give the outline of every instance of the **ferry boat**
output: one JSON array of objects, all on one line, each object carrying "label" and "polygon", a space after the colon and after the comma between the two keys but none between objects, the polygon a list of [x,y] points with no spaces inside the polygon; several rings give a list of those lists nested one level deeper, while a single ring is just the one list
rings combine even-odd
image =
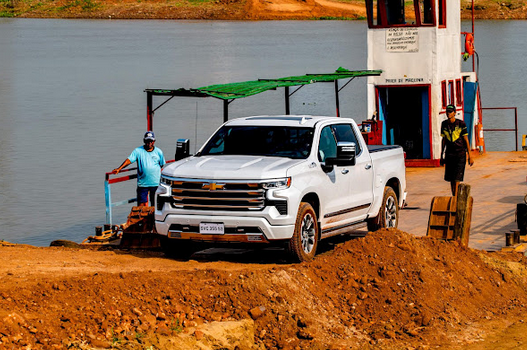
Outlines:
[{"label": "ferry boat", "polygon": [[[406,166],[439,166],[441,147],[440,125],[446,118],[446,106],[451,104],[457,106],[457,118],[464,120],[467,125],[472,152],[479,153],[485,152],[485,143],[483,135],[482,111],[474,58],[474,18],[471,32],[461,32],[460,2],[456,0],[415,0],[411,1],[397,0],[389,1],[365,0],[367,11],[367,43],[368,47],[367,70],[353,71],[340,68],[333,73],[316,74],[215,85],[192,89],[147,89],[147,129],[152,131],[154,111],[168,101],[154,108],[153,101],[155,96],[213,97],[223,100],[224,122],[228,119],[229,104],[236,99],[250,96],[272,89],[285,88],[285,115],[290,113],[289,97],[297,91],[290,92],[290,88],[318,82],[335,82],[335,93],[336,115],[339,116],[339,93],[348,83],[339,84],[339,80],[367,76],[367,120],[363,122],[367,142],[371,144],[401,145],[406,153]],[[472,71],[461,72],[462,59],[472,59]]]},{"label": "ferry boat", "polygon": [[[379,122],[381,126],[376,128],[381,135],[382,143],[386,145],[396,144],[402,146],[406,152],[407,166],[439,166],[441,147],[440,127],[442,121],[446,119],[446,106],[451,104],[457,107],[457,118],[466,121],[472,152],[485,152],[483,133],[481,106],[477,77],[474,67],[474,19],[472,19],[472,32],[461,32],[460,4],[459,0],[418,0],[410,1],[398,0],[388,1],[366,0],[368,28],[367,35],[368,53],[367,68],[383,70],[381,76],[368,76],[368,115],[371,120]],[[461,72],[462,59],[472,59],[472,72]]]}]

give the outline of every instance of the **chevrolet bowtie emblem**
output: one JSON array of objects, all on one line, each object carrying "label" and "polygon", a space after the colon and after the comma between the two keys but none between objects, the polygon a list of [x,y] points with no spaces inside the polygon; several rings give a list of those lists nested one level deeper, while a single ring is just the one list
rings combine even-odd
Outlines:
[{"label": "chevrolet bowtie emblem", "polygon": [[225,184],[221,183],[216,183],[212,182],[214,183],[210,183],[204,184],[202,185],[202,189],[208,190],[210,191],[223,190],[225,186]]}]

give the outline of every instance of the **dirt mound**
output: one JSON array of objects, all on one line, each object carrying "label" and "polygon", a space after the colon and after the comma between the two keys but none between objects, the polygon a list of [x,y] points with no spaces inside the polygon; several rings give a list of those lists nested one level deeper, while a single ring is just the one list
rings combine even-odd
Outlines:
[{"label": "dirt mound", "polygon": [[205,262],[192,261],[184,262],[166,259],[159,253],[94,252],[80,249],[0,246],[2,283],[0,287],[0,348],[100,348],[143,349],[152,346],[156,349],[196,348],[205,342],[209,348],[244,349],[346,349],[420,347],[469,342],[483,337],[489,320],[495,320],[501,328],[508,326],[523,310],[527,299],[525,274],[526,264],[523,255],[477,252],[453,243],[415,237],[397,230],[383,230],[359,239],[350,240],[319,256],[312,263],[294,264],[235,264],[221,261]]}]

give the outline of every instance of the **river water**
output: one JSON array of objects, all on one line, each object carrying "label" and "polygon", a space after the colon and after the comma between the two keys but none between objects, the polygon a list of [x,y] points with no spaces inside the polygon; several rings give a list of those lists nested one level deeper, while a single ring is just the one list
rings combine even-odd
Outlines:
[{"label": "river water", "polygon": [[[332,72],[339,67],[355,70],[366,69],[366,23],[362,21],[270,21],[248,22],[210,21],[153,21],[0,19],[0,240],[43,246],[58,238],[80,242],[105,220],[104,191],[104,174],[119,165],[142,140],[146,125],[146,88],[194,88],[213,84],[314,73]],[[520,140],[527,127],[526,84],[527,55],[521,43],[527,31],[527,21],[481,21],[476,23],[476,50],[478,54],[483,107],[518,107]],[[175,98],[157,111],[154,122],[157,144],[165,153],[167,159],[173,159],[176,138],[190,138],[193,152],[222,121],[222,102],[214,99]],[[334,115],[333,84],[316,84],[300,89],[291,99],[292,113]],[[283,90],[266,93],[230,103],[230,117],[261,114],[279,114],[284,112]],[[341,91],[341,114],[360,122],[366,115],[366,80],[357,78]],[[514,150],[514,138],[512,133],[486,133],[487,150]],[[510,128],[514,126],[513,113],[498,111],[484,115],[485,128]],[[112,185],[113,201],[133,197],[136,186],[132,183]],[[124,223],[130,206],[114,208],[114,223]],[[162,104],[165,99],[155,98],[154,105]],[[471,29],[467,21],[464,30]]]}]

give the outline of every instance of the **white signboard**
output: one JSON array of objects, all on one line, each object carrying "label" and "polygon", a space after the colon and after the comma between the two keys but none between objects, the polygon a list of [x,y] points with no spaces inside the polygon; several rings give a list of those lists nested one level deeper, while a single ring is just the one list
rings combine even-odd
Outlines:
[{"label": "white signboard", "polygon": [[386,32],[386,50],[389,52],[418,52],[418,28],[388,28]]}]

